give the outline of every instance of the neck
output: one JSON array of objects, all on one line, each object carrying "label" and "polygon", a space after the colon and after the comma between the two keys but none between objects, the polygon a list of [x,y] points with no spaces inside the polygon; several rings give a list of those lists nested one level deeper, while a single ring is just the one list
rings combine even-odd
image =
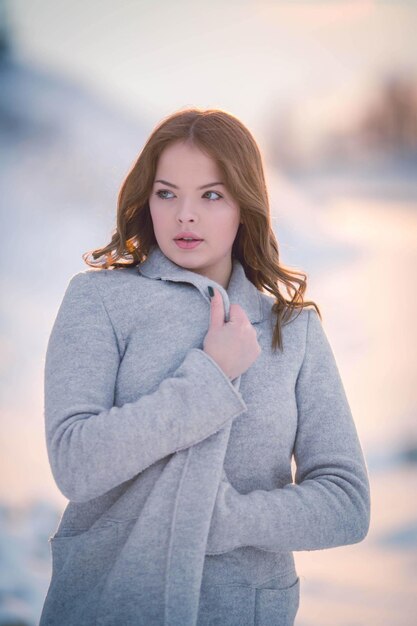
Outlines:
[{"label": "neck", "polygon": [[230,257],[226,266],[217,269],[217,271],[211,272],[210,269],[206,271],[191,270],[203,275],[219,284],[226,290],[227,290],[230,280],[232,273],[233,266],[233,262]]}]

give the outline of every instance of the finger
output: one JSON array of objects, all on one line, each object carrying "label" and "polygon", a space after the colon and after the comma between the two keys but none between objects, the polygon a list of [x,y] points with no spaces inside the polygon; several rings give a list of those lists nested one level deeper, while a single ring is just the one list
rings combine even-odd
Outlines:
[{"label": "finger", "polygon": [[210,318],[210,325],[213,327],[220,327],[224,325],[225,315],[223,300],[222,296],[218,289],[214,288],[214,295],[211,299]]},{"label": "finger", "polygon": [[248,320],[246,313],[242,307],[239,304],[235,303],[231,303],[229,309],[229,322],[233,322],[242,321]]}]

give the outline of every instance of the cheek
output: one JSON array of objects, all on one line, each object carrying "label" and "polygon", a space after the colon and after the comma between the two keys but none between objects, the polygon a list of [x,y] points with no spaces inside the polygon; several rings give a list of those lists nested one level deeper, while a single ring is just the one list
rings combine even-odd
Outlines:
[{"label": "cheek", "polygon": [[219,241],[221,241],[228,245],[235,239],[239,227],[240,221],[239,215],[234,214],[226,217],[215,225],[215,231],[217,235]]},{"label": "cheek", "polygon": [[150,213],[153,225],[155,230],[161,230],[163,229],[165,220],[164,221],[163,213],[154,208],[153,209],[150,204]]},{"label": "cheek", "polygon": [[236,233],[240,223],[240,211],[238,210],[234,210],[232,214],[228,216],[228,229],[229,233],[233,231],[235,235]]}]

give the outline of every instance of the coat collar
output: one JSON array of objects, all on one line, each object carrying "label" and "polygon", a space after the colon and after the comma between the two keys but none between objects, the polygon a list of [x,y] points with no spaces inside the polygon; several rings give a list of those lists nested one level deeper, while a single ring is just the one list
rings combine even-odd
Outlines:
[{"label": "coat collar", "polygon": [[162,251],[158,245],[154,244],[150,249],[147,258],[137,266],[139,273],[146,277],[153,279],[180,282],[187,282],[193,284],[200,292],[205,299],[210,303],[207,287],[210,285],[216,287],[222,295],[225,307],[225,320],[228,321],[230,303],[238,303],[245,311],[251,323],[261,322],[262,318],[262,305],[260,292],[256,287],[247,277],[241,262],[234,257],[232,272],[227,290],[221,285],[205,276],[182,267],[170,260]]}]

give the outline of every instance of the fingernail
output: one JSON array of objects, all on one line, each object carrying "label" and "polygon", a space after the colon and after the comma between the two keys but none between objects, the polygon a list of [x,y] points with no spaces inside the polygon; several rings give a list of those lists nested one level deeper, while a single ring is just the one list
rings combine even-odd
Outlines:
[{"label": "fingernail", "polygon": [[212,287],[210,286],[208,286],[208,291],[210,299],[211,298],[214,296],[214,291]]}]

